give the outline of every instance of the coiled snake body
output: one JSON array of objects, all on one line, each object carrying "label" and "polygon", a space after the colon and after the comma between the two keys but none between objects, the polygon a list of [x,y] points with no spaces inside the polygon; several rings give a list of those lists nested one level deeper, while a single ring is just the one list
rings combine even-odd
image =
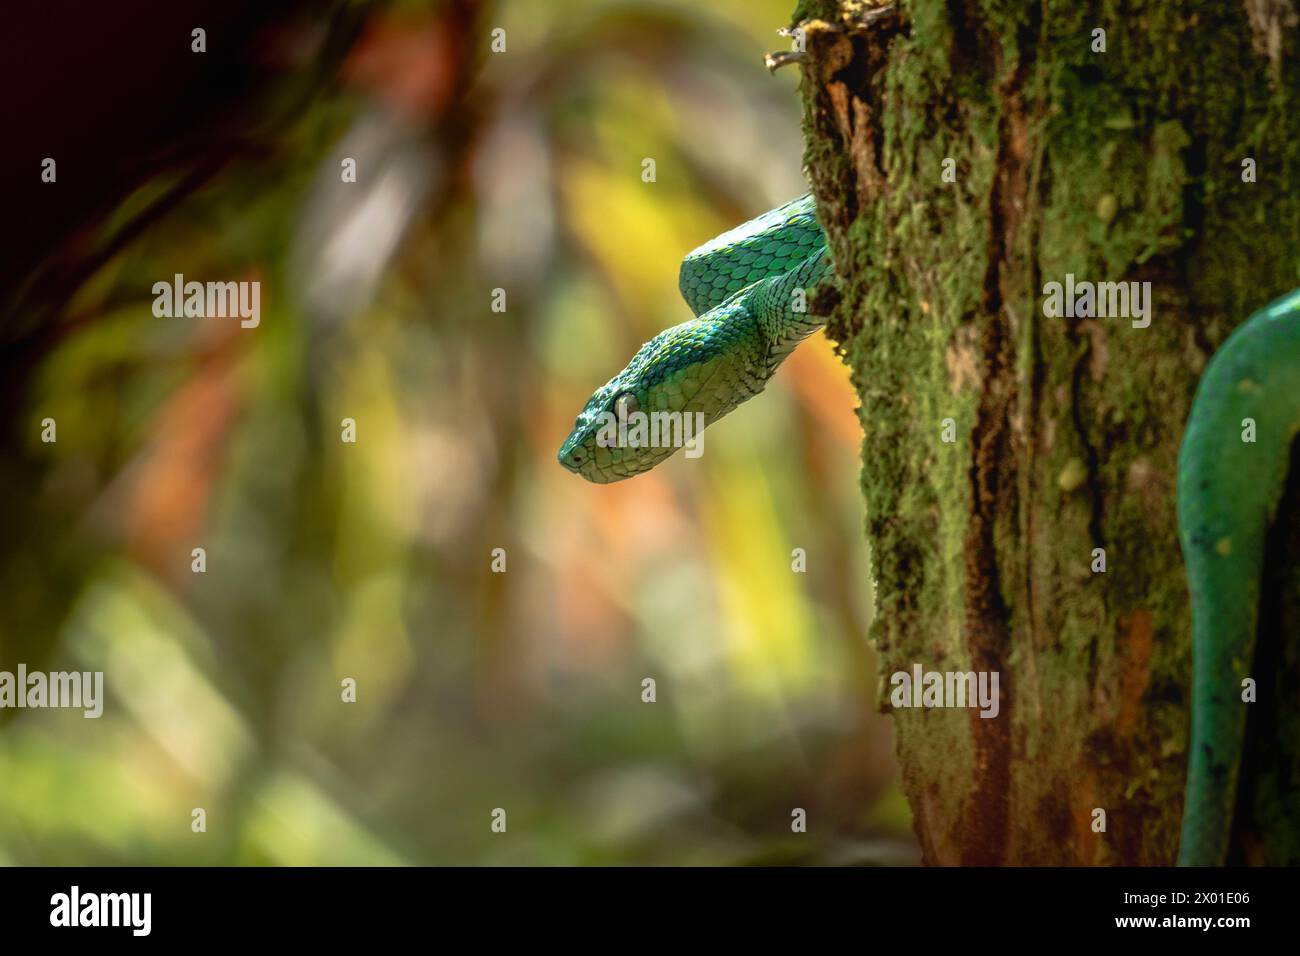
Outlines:
[{"label": "coiled snake body", "polygon": [[[1193,667],[1189,764],[1179,857],[1180,865],[1221,865],[1227,855],[1246,718],[1241,692],[1253,658],[1265,538],[1284,489],[1292,439],[1300,429],[1300,294],[1298,290],[1265,307],[1242,324],[1213,356],[1199,382],[1180,451],[1177,485],[1179,534],[1191,592]],[[618,481],[650,469],[677,450],[669,443],[618,446],[599,440],[601,423],[643,410],[702,415],[706,427],[761,391],[787,354],[825,321],[799,307],[832,268],[811,195],[805,195],[723,234],[689,254],[681,266],[680,289],[696,318],[656,335],[637,352],[627,367],[592,395],[560,451],[560,464],[593,482]]]}]

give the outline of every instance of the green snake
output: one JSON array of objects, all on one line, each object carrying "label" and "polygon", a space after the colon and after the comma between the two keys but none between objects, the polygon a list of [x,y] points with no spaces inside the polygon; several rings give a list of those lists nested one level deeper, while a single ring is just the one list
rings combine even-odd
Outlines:
[{"label": "green snake", "polygon": [[[1246,719],[1241,691],[1253,659],[1265,540],[1285,484],[1292,440],[1300,429],[1300,294],[1297,290],[1254,314],[1217,350],[1200,379],[1180,451],[1178,469],[1178,524],[1191,595],[1193,671],[1189,765],[1178,864],[1221,865],[1227,856]],[[760,392],[792,349],[825,321],[795,305],[833,270],[811,195],[804,195],[708,242],[685,257],[680,272],[680,290],[696,317],[654,337],[637,352],[628,365],[590,397],[558,455],[561,465],[591,481],[607,484],[644,472],[670,456],[677,447],[666,441],[619,445],[602,426],[642,411],[698,414],[706,427]],[[1247,419],[1253,422],[1253,441],[1246,439]]]}]

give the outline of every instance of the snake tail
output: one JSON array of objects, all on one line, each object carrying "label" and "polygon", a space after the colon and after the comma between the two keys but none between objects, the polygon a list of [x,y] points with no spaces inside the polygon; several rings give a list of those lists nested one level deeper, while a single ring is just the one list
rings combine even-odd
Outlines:
[{"label": "snake tail", "polygon": [[1228,854],[1248,706],[1243,700],[1243,681],[1249,676],[1254,652],[1266,538],[1285,486],[1292,442],[1300,427],[1300,289],[1262,308],[1240,326],[1213,356],[1199,382],[1179,454],[1177,499],[1180,540],[1190,589],[1193,626],[1193,671],[1188,774],[1178,863],[1185,866],[1219,866]]}]

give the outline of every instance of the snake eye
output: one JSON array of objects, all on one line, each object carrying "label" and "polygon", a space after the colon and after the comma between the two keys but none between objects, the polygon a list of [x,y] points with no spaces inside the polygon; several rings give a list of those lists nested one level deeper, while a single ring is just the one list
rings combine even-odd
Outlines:
[{"label": "snake eye", "polygon": [[625,419],[635,412],[639,411],[639,402],[636,396],[633,392],[627,391],[619,394],[615,399],[613,409],[617,417],[621,419]]}]

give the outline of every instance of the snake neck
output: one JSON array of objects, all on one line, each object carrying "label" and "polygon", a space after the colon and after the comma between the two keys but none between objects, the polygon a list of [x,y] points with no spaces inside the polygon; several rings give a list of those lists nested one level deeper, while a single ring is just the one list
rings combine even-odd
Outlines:
[{"label": "snake neck", "polygon": [[810,301],[817,284],[831,275],[833,267],[827,248],[823,246],[798,267],[782,275],[759,282],[752,297],[757,324],[766,344],[766,376],[770,376],[800,342],[825,324],[826,317],[815,315],[810,311]]}]

